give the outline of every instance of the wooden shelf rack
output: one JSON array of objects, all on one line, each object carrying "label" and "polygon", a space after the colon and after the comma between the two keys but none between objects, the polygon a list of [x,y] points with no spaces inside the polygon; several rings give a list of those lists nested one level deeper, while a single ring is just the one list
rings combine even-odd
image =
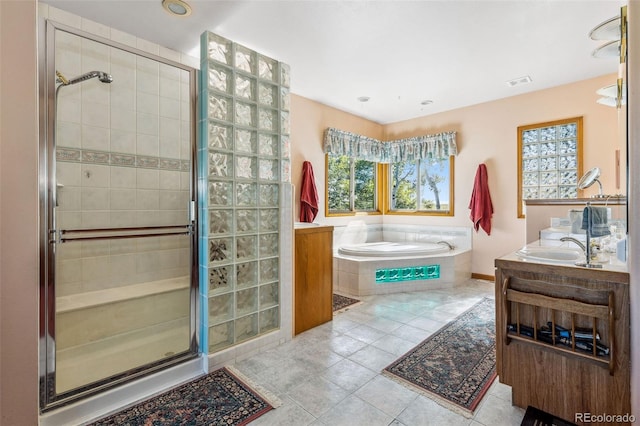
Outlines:
[{"label": "wooden shelf rack", "polygon": [[[600,290],[582,291],[576,294],[575,287],[543,281],[506,277],[502,286],[505,320],[503,324],[504,336],[504,344],[508,345],[512,339],[551,349],[568,356],[590,360],[609,369],[609,373],[613,376],[615,365],[615,322],[614,295],[613,291]],[[577,347],[575,338],[578,320],[583,324],[588,323],[592,331],[590,342],[592,346],[591,353]],[[607,355],[598,354],[597,343],[601,342],[598,338],[598,326],[607,328],[602,330],[608,343],[609,351]],[[541,340],[539,334],[540,323],[545,324],[551,322],[551,342]],[[558,324],[569,331],[571,337],[568,344],[560,342],[561,338],[555,329]],[[533,336],[522,336],[521,327],[532,327]],[[516,331],[508,331],[509,324],[515,324]],[[515,280],[518,289],[526,289],[526,291],[510,288]],[[561,324],[557,323],[559,315],[565,322]]]}]

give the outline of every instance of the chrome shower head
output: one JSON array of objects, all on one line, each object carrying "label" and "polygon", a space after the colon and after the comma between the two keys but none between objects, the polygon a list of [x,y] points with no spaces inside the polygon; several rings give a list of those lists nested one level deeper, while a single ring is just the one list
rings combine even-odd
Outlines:
[{"label": "chrome shower head", "polygon": [[60,82],[64,85],[71,85],[85,81],[97,77],[101,82],[106,83],[110,83],[114,80],[111,75],[101,71],[91,71],[75,78],[66,80],[62,78],[60,74],[57,71],[58,78]]},{"label": "chrome shower head", "polygon": [[98,78],[99,80],[100,81],[104,83],[110,83],[113,81],[113,77],[111,75],[104,72],[99,72]]}]

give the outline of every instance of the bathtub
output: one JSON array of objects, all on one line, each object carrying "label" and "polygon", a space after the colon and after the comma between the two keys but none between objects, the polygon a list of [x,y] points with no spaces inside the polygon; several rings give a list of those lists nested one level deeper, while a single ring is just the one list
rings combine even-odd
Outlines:
[{"label": "bathtub", "polygon": [[351,256],[372,257],[395,257],[418,256],[427,256],[447,252],[451,249],[446,245],[442,243],[400,242],[374,242],[342,246],[338,250],[339,254]]},{"label": "bathtub", "polygon": [[362,296],[426,290],[430,289],[449,288],[471,277],[471,250],[467,248],[451,248],[445,243],[413,242],[371,242],[373,243],[352,244],[339,247],[334,253],[334,289],[340,292],[355,296]]}]

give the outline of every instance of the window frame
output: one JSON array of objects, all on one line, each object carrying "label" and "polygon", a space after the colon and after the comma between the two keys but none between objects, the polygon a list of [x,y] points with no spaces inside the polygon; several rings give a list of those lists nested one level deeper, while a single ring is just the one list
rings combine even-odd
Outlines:
[{"label": "window frame", "polygon": [[[523,167],[522,167],[524,155],[523,154],[523,132],[535,129],[539,129],[573,123],[576,123],[576,168],[577,180],[579,180],[583,173],[583,116],[569,118],[520,126],[517,129],[517,168],[518,172],[517,187],[517,218],[525,218],[523,192],[524,194],[523,181]],[[579,197],[582,191],[577,189],[576,197]],[[541,198],[543,199],[553,200],[550,198]],[[574,198],[561,198],[569,200]],[[556,158],[561,155],[556,153]],[[560,170],[559,166],[557,170]]]},{"label": "window frame", "polygon": [[[384,181],[383,214],[392,215],[419,216],[430,216],[451,217],[455,216],[455,201],[454,192],[455,184],[454,180],[455,172],[455,163],[454,156],[449,156],[449,209],[445,211],[443,210],[391,210],[391,164],[383,164],[383,174],[382,178]],[[418,195],[418,206],[420,199]],[[422,160],[414,160],[417,161],[424,161]]]},{"label": "window frame", "polygon": [[350,158],[350,191],[349,204],[350,210],[346,211],[330,211],[329,206],[329,155],[336,155],[327,153],[325,156],[325,217],[332,217],[366,215],[378,215],[382,214],[381,208],[382,192],[381,184],[382,168],[382,164],[371,161],[374,165],[374,210],[355,210],[355,163],[358,159],[344,155],[339,155]]}]

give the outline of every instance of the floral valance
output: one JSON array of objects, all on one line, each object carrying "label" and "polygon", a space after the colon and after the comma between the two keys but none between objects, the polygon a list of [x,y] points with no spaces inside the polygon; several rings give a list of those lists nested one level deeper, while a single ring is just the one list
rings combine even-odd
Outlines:
[{"label": "floral valance", "polygon": [[381,141],[364,136],[332,128],[327,128],[324,135],[324,152],[329,154],[344,155],[354,158],[383,163],[392,163],[422,159],[430,159],[441,160],[457,154],[456,132],[448,132],[389,141]]}]

